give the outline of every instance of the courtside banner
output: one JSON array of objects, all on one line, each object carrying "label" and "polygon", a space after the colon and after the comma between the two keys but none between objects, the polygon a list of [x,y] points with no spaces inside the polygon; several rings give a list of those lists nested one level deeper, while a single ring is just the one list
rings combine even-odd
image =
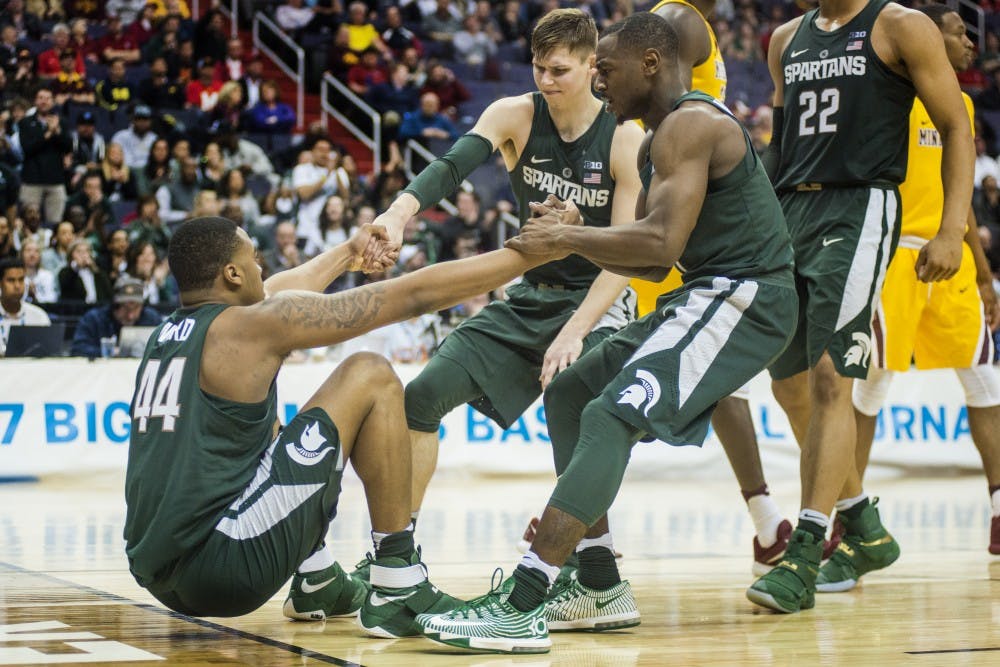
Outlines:
[{"label": "courtside banner", "polygon": [[[124,359],[96,360],[73,359],[9,360],[0,361],[0,478],[80,472],[101,469],[124,469],[131,423],[129,407],[139,360]],[[880,417],[871,462],[896,468],[931,467],[978,469],[982,466],[970,438],[968,419],[960,386],[952,371],[926,371],[897,375]],[[539,399],[512,428],[505,431],[467,406],[454,410],[443,422],[439,467],[489,474],[551,473],[552,463],[544,411]],[[633,452],[630,475],[731,475],[721,448],[712,434],[703,448],[666,446],[661,443],[638,444]],[[768,377],[761,375],[751,383],[751,406],[767,473],[797,472],[798,451],[786,418],[771,395]],[[334,363],[314,362],[285,365],[279,376],[279,417],[286,423],[334,368]],[[415,377],[423,366],[398,363],[396,370],[405,383]]]}]

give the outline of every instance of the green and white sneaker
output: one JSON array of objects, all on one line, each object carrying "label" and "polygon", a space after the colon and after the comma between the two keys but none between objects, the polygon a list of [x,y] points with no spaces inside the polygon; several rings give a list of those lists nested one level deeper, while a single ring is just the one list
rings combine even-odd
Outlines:
[{"label": "green and white sneaker", "polygon": [[[430,639],[450,646],[477,651],[520,654],[527,653],[547,653],[551,647],[545,615],[545,605],[540,605],[533,610],[525,612],[516,609],[507,601],[515,583],[513,577],[491,588],[490,592],[446,614],[421,614],[417,618],[423,629],[424,635]],[[498,569],[494,574],[494,582],[502,578],[502,571]]]},{"label": "green and white sneaker", "polygon": [[374,560],[374,556],[369,551],[366,556],[355,565],[354,569],[351,573],[351,576],[367,583],[370,583],[370,567]]},{"label": "green and white sneaker", "polygon": [[426,575],[426,568],[420,561],[419,552],[415,552],[410,562],[400,558],[385,558],[373,560],[370,567],[372,580],[371,589],[361,606],[358,617],[358,624],[367,635],[383,638],[396,638],[417,636],[421,635],[421,627],[415,619],[419,613],[439,614],[450,611],[465,603],[461,600],[444,593],[429,582]]},{"label": "green and white sneaker", "polygon": [[900,554],[900,546],[881,523],[880,516],[876,506],[879,499],[874,498],[857,519],[850,521],[840,518],[846,528],[840,543],[829,559],[820,569],[816,582],[816,587],[819,592],[841,592],[851,590],[857,583],[861,576],[869,572],[887,567],[897,560]]},{"label": "green and white sneaker", "polygon": [[329,617],[356,615],[368,592],[368,585],[344,572],[340,565],[335,562],[330,567],[304,575],[296,574],[292,579],[291,587],[283,607],[283,614],[292,620],[321,621]]},{"label": "green and white sneaker", "polygon": [[602,590],[591,589],[581,584],[575,577],[555,595],[544,603],[545,617],[550,631],[564,631],[579,630],[596,632],[634,627],[640,624],[640,614],[628,581],[622,581],[610,589]]},{"label": "green and white sneaker", "polygon": [[811,608],[815,605],[816,578],[818,573],[823,546],[823,540],[804,530],[796,529],[792,534],[784,557],[772,570],[756,580],[746,592],[748,599],[756,604],[784,613],[792,613]]}]

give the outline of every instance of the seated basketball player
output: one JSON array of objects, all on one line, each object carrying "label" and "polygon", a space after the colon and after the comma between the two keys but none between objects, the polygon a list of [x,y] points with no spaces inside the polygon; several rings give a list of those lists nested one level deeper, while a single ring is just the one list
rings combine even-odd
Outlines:
[{"label": "seated basketball player", "polygon": [[[321,293],[342,271],[360,267],[364,251],[393,262],[383,227],[364,226],[348,241],[295,268],[276,274],[263,283],[250,237],[233,223],[221,218],[197,218],[182,225],[170,241],[168,259],[180,289],[181,307],[153,332],[141,362],[131,406],[132,423],[126,483],[127,514],[124,534],[130,569],[138,582],[169,608],[188,615],[230,616],[248,613],[265,603],[295,574],[285,613],[303,619],[355,613],[368,595],[366,630],[381,637],[416,635],[415,613],[451,610],[458,601],[430,586],[410,529],[411,452],[404,412],[402,386],[384,357],[362,353],[350,357],[338,367],[283,429],[277,419],[276,375],[291,350],[336,344],[386,324],[450,306],[465,298],[491,290],[553,256],[526,256],[509,249],[428,268],[402,277],[331,295]],[[329,523],[335,514],[343,469],[349,459],[365,486],[373,529],[374,557],[370,588],[343,572],[323,543]],[[367,262],[370,270],[383,268],[381,259]]]}]

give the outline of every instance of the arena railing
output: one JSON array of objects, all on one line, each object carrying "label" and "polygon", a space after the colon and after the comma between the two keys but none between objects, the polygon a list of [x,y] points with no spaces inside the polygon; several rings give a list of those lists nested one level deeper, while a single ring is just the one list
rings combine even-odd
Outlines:
[{"label": "arena railing", "polygon": [[[332,116],[354,137],[372,151],[373,157],[373,173],[377,175],[381,172],[381,145],[382,135],[381,128],[382,122],[380,114],[329,72],[324,72],[320,90],[321,102],[321,118],[325,127],[328,115]],[[354,121],[331,101],[331,87],[343,99],[350,103],[362,117],[366,117],[370,120],[372,128],[371,135],[360,129]]]},{"label": "arena railing", "polygon": [[[253,45],[261,52],[269,57],[277,67],[296,83],[297,89],[296,109],[297,115],[297,127],[302,128],[304,124],[305,65],[305,51],[277,25],[261,12],[257,12],[252,23]],[[294,54],[296,61],[295,71],[261,39],[261,27],[279,39]],[[234,0],[233,4],[234,8],[236,4]]]},{"label": "arena railing", "polygon": [[[238,27],[239,13],[238,0],[231,0],[228,9],[221,1],[213,5],[218,7],[222,14],[229,19],[231,30],[231,38],[238,38]],[[196,13],[192,13],[192,16],[200,16]],[[197,12],[196,8],[193,12]]]}]

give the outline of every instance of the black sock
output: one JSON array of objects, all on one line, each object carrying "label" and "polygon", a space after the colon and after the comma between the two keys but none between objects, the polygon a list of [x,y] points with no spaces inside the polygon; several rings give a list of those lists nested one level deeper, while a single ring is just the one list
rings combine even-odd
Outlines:
[{"label": "black sock", "polygon": [[413,532],[409,530],[404,530],[398,532],[387,534],[380,542],[376,549],[375,558],[392,557],[404,559],[409,559],[415,550]]},{"label": "black sock", "polygon": [[546,574],[534,568],[529,568],[523,565],[518,565],[514,572],[513,577],[515,581],[515,586],[508,599],[509,603],[516,609],[520,611],[530,611],[542,604],[549,587],[549,582]]},{"label": "black sock", "polygon": [[870,499],[866,496],[865,498],[850,508],[838,513],[841,513],[846,521],[854,521],[860,518],[863,511],[866,508],[870,505]]},{"label": "black sock", "polygon": [[821,541],[825,539],[826,527],[808,519],[805,519],[800,517],[796,528],[799,530],[803,530],[809,533]]},{"label": "black sock", "polygon": [[619,573],[613,552],[605,546],[592,546],[584,549],[578,553],[579,559],[579,566],[578,579],[581,584],[591,589],[604,590],[611,588],[621,582]]}]

